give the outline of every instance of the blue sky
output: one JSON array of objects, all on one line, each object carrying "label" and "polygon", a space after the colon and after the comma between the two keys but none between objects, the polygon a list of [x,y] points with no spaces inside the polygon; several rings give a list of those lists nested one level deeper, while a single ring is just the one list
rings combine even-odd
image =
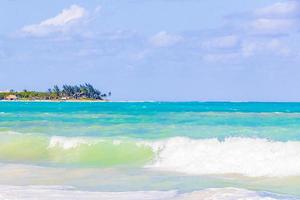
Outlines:
[{"label": "blue sky", "polygon": [[89,81],[103,91],[112,91],[112,100],[157,100],[180,101],[192,100],[217,101],[300,101],[300,1],[248,0],[205,1],[195,0],[97,0],[92,1],[76,0],[55,0],[49,1],[27,0],[1,0],[0,8],[0,91],[12,88],[19,90],[26,89],[45,90],[55,84],[77,84]]}]

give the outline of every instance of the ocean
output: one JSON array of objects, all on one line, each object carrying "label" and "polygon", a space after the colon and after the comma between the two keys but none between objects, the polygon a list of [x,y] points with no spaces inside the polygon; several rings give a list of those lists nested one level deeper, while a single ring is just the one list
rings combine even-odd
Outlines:
[{"label": "ocean", "polygon": [[300,103],[251,103],[206,102],[50,102],[0,102],[0,200],[14,200],[51,199],[66,200],[70,199],[136,200],[259,200],[300,199]]}]

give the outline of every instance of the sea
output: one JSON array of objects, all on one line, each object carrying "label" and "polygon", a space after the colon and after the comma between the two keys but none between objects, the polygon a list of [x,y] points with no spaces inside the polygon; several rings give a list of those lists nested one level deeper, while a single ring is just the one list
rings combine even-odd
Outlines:
[{"label": "sea", "polygon": [[267,103],[245,102],[238,103],[222,102],[0,102],[0,200],[92,200],[96,199],[105,200],[300,200],[300,103]]}]

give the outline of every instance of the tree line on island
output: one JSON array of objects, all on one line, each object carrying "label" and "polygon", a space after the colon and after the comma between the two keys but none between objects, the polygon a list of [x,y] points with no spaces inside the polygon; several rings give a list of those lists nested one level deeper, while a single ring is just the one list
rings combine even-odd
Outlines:
[{"label": "tree line on island", "polygon": [[13,100],[17,99],[24,100],[107,100],[108,97],[111,96],[111,92],[105,93],[104,93],[97,89],[92,85],[88,83],[84,83],[86,84],[74,85],[68,85],[66,84],[62,86],[62,88],[56,85],[52,88],[49,88],[47,92],[29,91],[25,89],[25,90],[17,92],[13,90],[11,90],[7,92],[0,92],[0,99]]}]

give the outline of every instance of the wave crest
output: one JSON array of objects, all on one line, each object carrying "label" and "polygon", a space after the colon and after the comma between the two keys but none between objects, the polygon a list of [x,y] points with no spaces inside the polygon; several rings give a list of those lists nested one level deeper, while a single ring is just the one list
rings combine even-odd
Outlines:
[{"label": "wave crest", "polygon": [[181,137],[155,141],[144,141],[128,139],[121,139],[70,137],[60,137],[56,136],[52,137],[18,134],[7,134],[0,137],[0,161],[7,162],[65,164],[90,166],[94,167],[129,166],[133,165],[147,168],[155,170],[163,170],[172,171],[189,174],[203,175],[210,174],[238,174],[251,177],[277,177],[300,176],[300,142],[292,141],[286,142],[270,141],[265,139],[243,138],[228,138],[223,141],[216,139],[193,139]]},{"label": "wave crest", "polygon": [[148,167],[156,169],[174,171],[192,174],[240,174],[252,177],[267,176],[300,176],[300,142],[281,142],[269,141],[265,139],[241,138],[228,138],[223,141],[220,141],[216,139],[194,140],[187,138],[172,138],[165,141],[157,142],[152,145],[153,149],[158,153],[154,163]]}]

